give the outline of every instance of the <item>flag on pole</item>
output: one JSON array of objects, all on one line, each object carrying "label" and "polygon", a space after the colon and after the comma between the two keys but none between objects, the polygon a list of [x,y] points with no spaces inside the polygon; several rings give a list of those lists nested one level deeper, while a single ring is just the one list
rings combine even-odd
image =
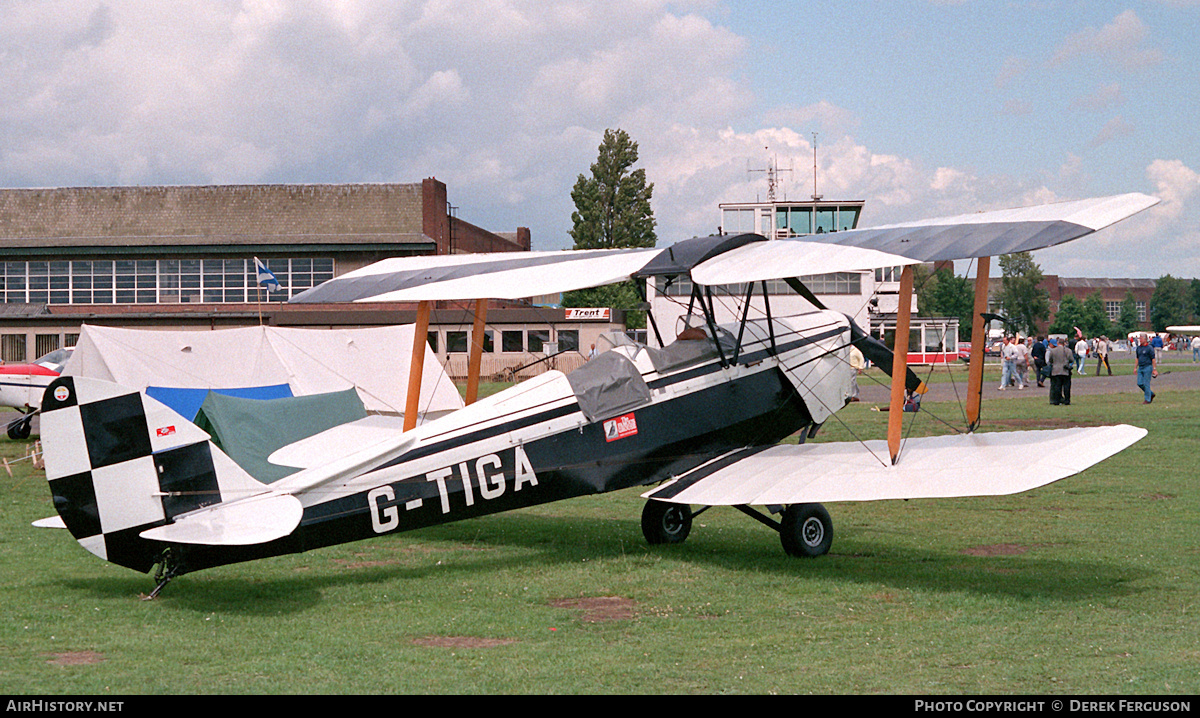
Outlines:
[{"label": "flag on pole", "polygon": [[269,291],[276,291],[280,289],[280,285],[274,273],[270,270],[256,257],[254,259],[257,275],[257,283],[265,288]]}]

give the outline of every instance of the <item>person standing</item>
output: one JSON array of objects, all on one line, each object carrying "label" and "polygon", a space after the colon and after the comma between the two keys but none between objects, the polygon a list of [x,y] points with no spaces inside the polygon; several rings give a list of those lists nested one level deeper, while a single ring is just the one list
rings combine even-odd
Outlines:
[{"label": "person standing", "polygon": [[1019,340],[1015,341],[1016,354],[1015,365],[1015,372],[1019,389],[1023,390],[1027,384],[1027,373],[1030,360],[1030,350],[1027,343],[1029,338],[1025,340]]},{"label": "person standing", "polygon": [[1014,379],[1017,353],[1017,350],[1014,344],[1012,336],[1005,336],[1003,345],[1001,349],[1002,371],[1001,382],[998,390],[1005,390]]},{"label": "person standing", "polygon": [[1072,351],[1064,343],[1060,344],[1056,338],[1050,338],[1050,347],[1047,352],[1047,369],[1050,381],[1050,394],[1049,399],[1051,405],[1071,405],[1071,367],[1074,361]]},{"label": "person standing", "polygon": [[1135,351],[1137,363],[1137,384],[1144,392],[1144,404],[1151,404],[1156,394],[1151,389],[1151,380],[1157,376],[1156,363],[1157,365],[1156,348],[1149,343],[1146,333],[1140,333],[1139,338],[1139,344]]},{"label": "person standing", "polygon": [[1075,363],[1078,369],[1080,375],[1086,375],[1084,368],[1088,352],[1088,342],[1081,334],[1074,347]]},{"label": "person standing", "polygon": [[1030,351],[1035,368],[1037,387],[1044,387],[1047,348],[1043,336],[1038,336],[1037,340],[1032,346]]},{"label": "person standing", "polygon": [[1102,367],[1107,369],[1108,376],[1112,376],[1112,371],[1108,361],[1109,341],[1106,336],[1100,336],[1096,341],[1097,366],[1095,372],[1098,377]]},{"label": "person standing", "polygon": [[1194,363],[1200,362],[1200,335],[1196,335],[1191,341],[1190,345],[1192,350]]}]

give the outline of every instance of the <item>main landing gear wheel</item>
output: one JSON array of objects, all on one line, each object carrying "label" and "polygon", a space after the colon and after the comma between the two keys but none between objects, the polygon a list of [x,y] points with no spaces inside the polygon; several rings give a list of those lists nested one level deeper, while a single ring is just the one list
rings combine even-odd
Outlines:
[{"label": "main landing gear wheel", "polygon": [[815,557],[827,554],[833,539],[833,530],[831,518],[826,509],[820,503],[794,505],[787,507],[783,513],[780,528],[781,541],[784,549],[789,555],[803,557]]},{"label": "main landing gear wheel", "polygon": [[653,500],[649,500],[644,507],[641,520],[643,534],[649,544],[671,544],[683,542],[690,533],[693,515],[689,505]]},{"label": "main landing gear wheel", "polygon": [[7,433],[10,439],[15,440],[23,440],[28,438],[31,433],[31,427],[32,417],[26,417],[17,419],[8,424],[7,429]]}]

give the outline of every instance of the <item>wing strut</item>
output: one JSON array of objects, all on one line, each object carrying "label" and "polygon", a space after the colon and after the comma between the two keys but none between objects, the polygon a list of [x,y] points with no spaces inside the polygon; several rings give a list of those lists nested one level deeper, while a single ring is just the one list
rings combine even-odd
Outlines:
[{"label": "wing strut", "polygon": [[408,431],[416,427],[419,408],[424,361],[428,339],[428,330],[430,314],[430,301],[419,301],[417,316],[414,332],[411,359],[409,370],[409,380],[404,419],[403,430]]},{"label": "wing strut", "polygon": [[488,306],[488,299],[476,299],[475,313],[468,370],[468,381],[465,399],[465,404],[470,405],[477,401],[480,377],[482,352],[485,335],[485,325]]},{"label": "wing strut", "polygon": [[910,326],[913,285],[913,272],[912,265],[905,265],[902,270],[899,292],[895,334],[888,429],[888,446],[892,464],[897,462],[900,447],[901,431],[906,384],[908,345]]},{"label": "wing strut", "polygon": [[990,262],[990,256],[980,256],[977,262],[977,272],[972,323],[972,340],[969,367],[966,414],[969,432],[973,432],[979,425],[980,416],[984,361],[984,356],[987,338],[984,334],[984,320],[983,315],[987,310],[987,305]]}]

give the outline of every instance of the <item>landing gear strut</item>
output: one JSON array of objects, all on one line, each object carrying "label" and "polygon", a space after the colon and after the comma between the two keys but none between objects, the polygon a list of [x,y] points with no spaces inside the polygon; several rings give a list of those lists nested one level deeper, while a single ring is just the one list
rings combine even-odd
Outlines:
[{"label": "landing gear strut", "polygon": [[155,573],[156,588],[147,596],[142,600],[153,600],[166,586],[173,578],[183,573],[182,567],[173,552],[171,548],[165,548],[161,554]]}]

